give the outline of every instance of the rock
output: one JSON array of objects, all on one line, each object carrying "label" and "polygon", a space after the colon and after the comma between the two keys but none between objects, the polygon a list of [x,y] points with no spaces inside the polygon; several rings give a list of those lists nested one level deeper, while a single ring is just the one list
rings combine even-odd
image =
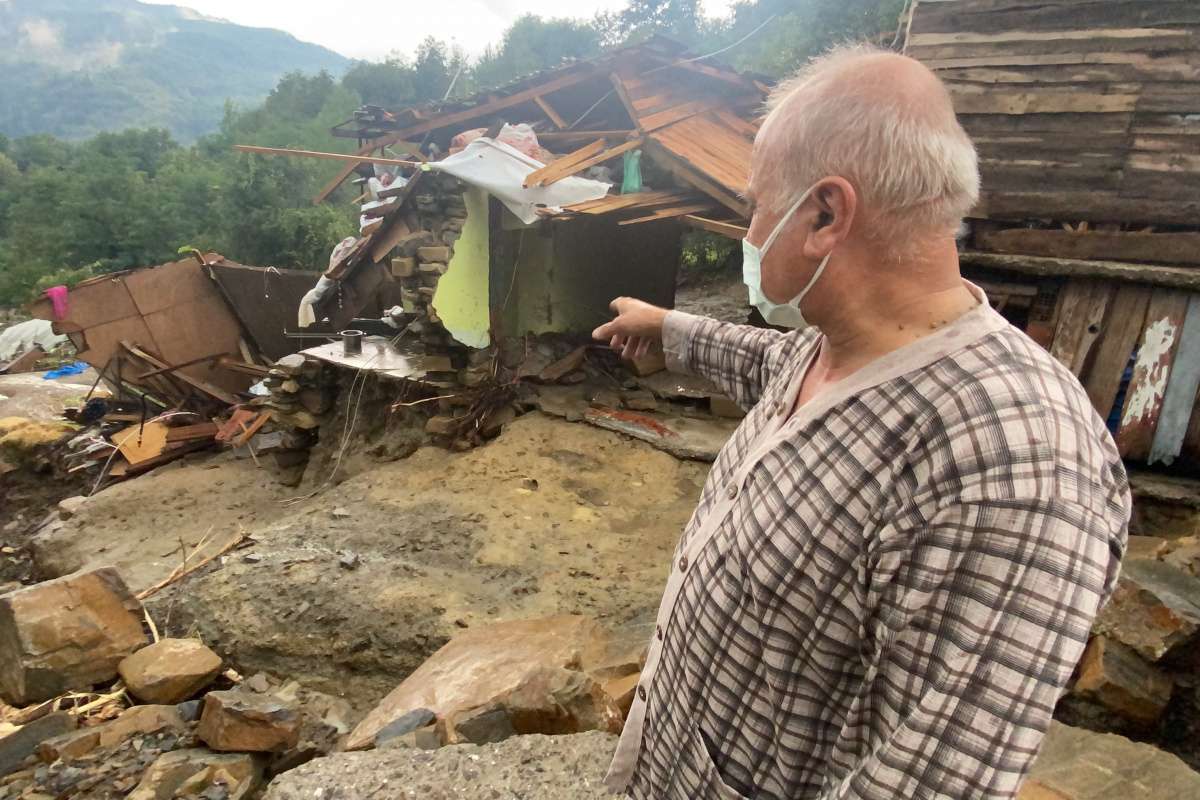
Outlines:
[{"label": "rock", "polygon": [[737,419],[744,417],[747,414],[743,408],[723,394],[714,394],[709,397],[710,411],[714,416]]},{"label": "rock", "polygon": [[212,692],[207,695],[197,731],[198,737],[211,748],[218,751],[281,752],[297,746],[301,721],[295,709],[268,695],[256,695],[233,690]]},{"label": "rock", "polygon": [[451,435],[458,425],[458,420],[450,416],[436,415],[428,419],[425,428],[426,432],[434,436],[442,436]]},{"label": "rock", "polygon": [[79,510],[86,503],[88,498],[84,496],[74,496],[59,501],[58,508],[60,515],[63,519],[68,519],[75,515]]},{"label": "rock", "polygon": [[245,681],[243,685],[247,688],[258,693],[264,693],[269,691],[272,686],[268,677],[265,673],[260,672],[252,676]]},{"label": "rock", "polygon": [[277,369],[288,375],[296,375],[300,373],[304,370],[307,359],[302,354],[294,353],[281,358],[274,363],[273,369]]},{"label": "rock", "polygon": [[331,512],[331,516],[336,519],[343,519],[351,517],[352,513],[347,509],[343,507],[336,507]]},{"label": "rock", "polygon": [[186,700],[211,683],[221,671],[222,659],[197,639],[164,639],[138,651],[119,663],[119,673],[132,694],[144,703],[173,704]]},{"label": "rock", "polygon": [[411,257],[416,256],[420,248],[433,244],[437,240],[430,231],[419,231],[402,237],[397,244],[396,251],[400,257]]},{"label": "rock", "polygon": [[147,643],[142,624],[142,607],[113,567],[78,572],[0,596],[0,683],[7,700],[18,706],[49,699],[72,689],[84,689],[116,677],[120,661]]},{"label": "rock", "polygon": [[621,393],[621,401],[623,406],[631,410],[646,411],[655,411],[658,407],[657,401],[653,393],[647,390],[637,390],[633,391],[625,391]]},{"label": "rock", "polygon": [[170,800],[175,797],[196,796],[211,786],[222,786],[227,792],[221,796],[233,800],[242,800],[258,788],[262,780],[263,766],[260,761],[247,754],[219,754],[197,748],[174,751],[161,755],[146,771],[137,787],[128,795],[127,800]]},{"label": "rock", "polygon": [[1169,564],[1151,560],[1133,559],[1123,564],[1121,577],[1112,598],[1099,614],[1094,627],[1094,632],[1111,638],[1134,649],[1145,659],[1154,662],[1173,652],[1177,653],[1191,645],[1200,631],[1200,579],[1190,575]]},{"label": "rock", "polygon": [[391,273],[393,277],[400,278],[406,278],[414,275],[416,267],[416,259],[413,257],[396,257],[391,260]]},{"label": "rock", "polygon": [[418,729],[428,726],[435,721],[436,717],[432,711],[424,708],[420,708],[409,712],[392,721],[376,734],[374,742],[377,746],[389,740],[406,734]]},{"label": "rock", "polygon": [[1150,727],[1160,718],[1170,699],[1174,683],[1170,677],[1145,661],[1130,648],[1101,636],[1096,636],[1089,643],[1081,660],[1073,692],[1083,698],[1097,701],[1114,713],[1143,727]]},{"label": "rock", "polygon": [[1200,776],[1178,758],[1147,744],[1137,743],[1113,734],[1104,734],[1067,726],[1055,721],[1051,725],[1027,781],[1017,796],[1019,800],[1134,800],[1138,798],[1181,798],[1200,797]]},{"label": "rock", "polygon": [[69,762],[87,755],[100,745],[101,735],[101,728],[97,726],[68,732],[48,739],[40,743],[35,750],[44,763],[51,763],[60,759],[64,762]]},{"label": "rock", "polygon": [[625,367],[639,377],[645,377],[665,369],[665,357],[661,349],[653,349],[645,355],[627,359],[621,358]]},{"label": "rock", "polygon": [[442,738],[437,725],[429,725],[378,743],[377,747],[405,747],[426,750],[435,750],[443,745]]},{"label": "rock", "polygon": [[1129,535],[1125,559],[1129,560],[1136,559],[1159,559],[1168,549],[1168,541],[1162,537],[1151,536]]},{"label": "rock", "polygon": [[1164,562],[1196,577],[1200,577],[1200,537],[1185,537],[1171,542],[1166,553],[1160,557]]},{"label": "rock", "polygon": [[100,726],[100,746],[105,748],[117,745],[129,738],[141,734],[157,733],[163,731],[182,733],[186,727],[183,719],[177,707],[164,705],[142,705],[126,709],[117,719]]},{"label": "rock", "polygon": [[177,704],[176,708],[184,722],[196,722],[200,717],[204,700],[201,698],[196,699]]},{"label": "rock", "polygon": [[553,733],[575,732],[593,727],[608,730],[620,730],[620,712],[585,671],[608,660],[612,637],[594,621],[576,615],[498,623],[464,630],[435,653],[394,690],[353,730],[346,744],[347,750],[371,747],[377,734],[387,725],[416,709],[428,709],[442,718],[498,702],[510,709],[515,731],[523,733],[540,732],[540,725],[551,725]]},{"label": "rock", "polygon": [[614,702],[624,717],[628,716],[640,677],[640,672],[612,679],[603,684],[603,690]]},{"label": "rock", "polygon": [[29,723],[0,739],[0,776],[7,775],[20,769],[25,760],[31,756],[44,741],[75,730],[77,724],[75,717],[66,712],[54,712]]},{"label": "rock", "polygon": [[497,744],[445,747],[431,752],[413,748],[392,747],[365,753],[341,753],[312,761],[271,781],[263,800],[348,800],[361,797],[376,800],[409,800],[413,798],[519,798],[526,800],[616,800],[601,783],[615,749],[616,737],[607,733],[591,732],[566,736],[517,736]]},{"label": "rock", "polygon": [[451,248],[446,246],[423,246],[418,249],[416,254],[419,260],[423,262],[439,262],[444,264],[449,262],[451,258]]},{"label": "rock", "polygon": [[469,743],[482,744],[499,742],[517,735],[512,718],[507,708],[499,704],[492,703],[488,705],[453,713],[438,721],[436,728],[438,737],[442,743],[451,744]]}]

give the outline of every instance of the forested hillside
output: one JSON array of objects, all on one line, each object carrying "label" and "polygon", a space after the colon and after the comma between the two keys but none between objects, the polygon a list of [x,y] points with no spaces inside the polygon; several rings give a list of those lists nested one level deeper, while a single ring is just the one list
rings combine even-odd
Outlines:
[{"label": "forested hillside", "polygon": [[774,75],[785,74],[810,54],[840,40],[875,36],[894,29],[905,0],[761,0],[740,3],[727,19],[708,20],[699,13],[699,0],[632,0],[624,11],[590,20],[546,20],[528,16],[517,21],[496,46],[469,63],[443,43],[429,38],[412,55],[397,55],[381,63],[356,63],[339,79],[326,72],[285,75],[261,105],[248,109],[226,106],[216,132],[185,146],[162,128],[132,128],[73,143],[46,134],[0,139],[0,305],[23,303],[41,287],[105,272],[169,260],[183,247],[214,249],[247,264],[323,269],[332,245],[355,230],[356,208],[350,188],[343,188],[321,207],[309,200],[337,168],[328,161],[246,155],[231,151],[234,143],[326,150],[352,147],[353,141],[332,139],[327,131],[364,102],[393,107],[444,96],[453,83],[453,96],[467,95],[534,71],[662,31],[686,42],[696,53],[712,52],[751,37],[719,56],[724,62]]},{"label": "forested hillside", "polygon": [[6,0],[0,3],[0,40],[6,44],[0,52],[0,133],[12,136],[46,133],[75,140],[105,131],[148,126],[167,128],[177,138],[187,142],[216,130],[226,101],[257,105],[285,73],[295,70],[314,73],[324,70],[340,75],[351,62],[329,49],[299,41],[284,31],[246,27],[199,15],[181,7],[146,4],[130,0]]}]

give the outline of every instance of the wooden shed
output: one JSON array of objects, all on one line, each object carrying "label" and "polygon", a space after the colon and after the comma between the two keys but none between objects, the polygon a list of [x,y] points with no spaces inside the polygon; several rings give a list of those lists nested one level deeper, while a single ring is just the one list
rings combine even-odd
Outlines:
[{"label": "wooden shed", "polygon": [[1170,0],[915,0],[908,21],[906,52],[931,67],[949,86],[961,121],[978,148],[983,185],[981,203],[972,212],[963,263],[1008,315],[1079,375],[1100,414],[1110,421],[1123,455],[1132,460],[1200,466],[1200,420],[1196,400],[1200,374],[1200,2]]}]

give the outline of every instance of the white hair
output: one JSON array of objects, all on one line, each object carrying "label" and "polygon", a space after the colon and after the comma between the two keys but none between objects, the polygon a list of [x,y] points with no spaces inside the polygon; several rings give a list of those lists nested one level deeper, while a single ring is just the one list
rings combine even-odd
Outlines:
[{"label": "white hair", "polygon": [[759,202],[780,213],[803,192],[824,177],[839,176],[850,182],[858,193],[861,212],[872,236],[899,246],[917,236],[952,235],[961,220],[978,200],[980,182],[976,152],[972,142],[955,117],[949,93],[936,77],[909,59],[870,45],[841,46],[810,62],[794,76],[778,85],[768,101],[769,112],[758,138],[764,161],[756,161],[756,172],[765,172],[755,184]]}]

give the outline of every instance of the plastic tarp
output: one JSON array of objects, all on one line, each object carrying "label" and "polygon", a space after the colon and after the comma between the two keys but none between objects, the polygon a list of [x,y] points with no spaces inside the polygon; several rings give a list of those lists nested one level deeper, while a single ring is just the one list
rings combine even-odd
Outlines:
[{"label": "plastic tarp", "polygon": [[429,163],[426,168],[445,172],[496,197],[525,224],[531,224],[538,219],[537,209],[544,208],[555,211],[566,205],[598,199],[606,196],[611,184],[572,176],[558,181],[548,186],[524,188],[523,184],[527,175],[546,165],[505,144],[482,136],[472,141],[461,151],[436,162]]},{"label": "plastic tarp", "polygon": [[51,322],[47,320],[33,319],[13,325],[0,331],[0,361],[7,361],[38,346],[48,353],[60,343],[66,341],[67,337],[53,333]]}]

